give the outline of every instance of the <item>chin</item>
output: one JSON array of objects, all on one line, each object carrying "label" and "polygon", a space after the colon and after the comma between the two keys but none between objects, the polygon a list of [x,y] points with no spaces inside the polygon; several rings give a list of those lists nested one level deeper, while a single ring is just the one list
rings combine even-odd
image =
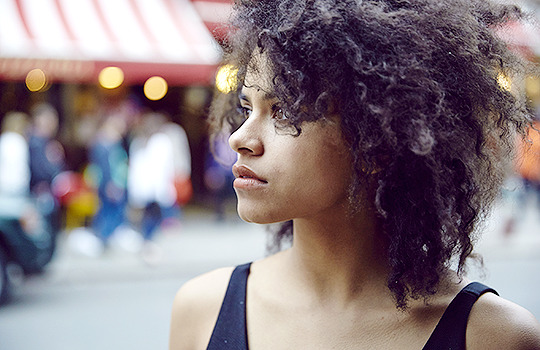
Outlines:
[{"label": "chin", "polygon": [[241,206],[237,206],[237,211],[240,218],[244,221],[249,223],[262,224],[270,224],[290,220],[288,219],[282,219],[264,210],[258,210],[254,208],[242,208]]},{"label": "chin", "polygon": [[258,216],[247,215],[241,214],[239,211],[239,217],[244,221],[249,223],[262,224],[270,224],[278,222],[279,221],[270,220],[266,218]]}]

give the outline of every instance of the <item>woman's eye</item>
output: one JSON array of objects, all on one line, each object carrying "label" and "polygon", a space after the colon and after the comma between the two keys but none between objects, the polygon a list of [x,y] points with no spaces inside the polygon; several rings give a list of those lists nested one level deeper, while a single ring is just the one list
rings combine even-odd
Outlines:
[{"label": "woman's eye", "polygon": [[244,106],[239,106],[238,109],[239,113],[246,119],[248,119],[251,114],[252,110],[251,109]]},{"label": "woman's eye", "polygon": [[288,119],[285,113],[282,108],[276,107],[274,107],[273,110],[272,118],[278,120],[286,120]]}]

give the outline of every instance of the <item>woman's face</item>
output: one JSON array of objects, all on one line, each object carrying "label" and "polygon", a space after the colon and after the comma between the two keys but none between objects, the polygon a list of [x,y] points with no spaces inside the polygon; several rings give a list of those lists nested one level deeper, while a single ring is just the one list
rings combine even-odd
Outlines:
[{"label": "woman's face", "polygon": [[239,101],[246,119],[240,128],[231,135],[229,142],[232,149],[238,153],[238,159],[233,168],[235,176],[234,186],[238,199],[238,213],[244,221],[259,223],[275,223],[297,218],[309,218],[339,210],[346,210],[348,201],[348,189],[351,179],[351,160],[341,134],[338,117],[328,119],[332,121],[306,122],[301,125],[301,132],[297,137],[294,133],[284,132],[282,126],[288,122],[280,109],[280,103],[272,94],[272,87],[264,73],[248,72]]}]

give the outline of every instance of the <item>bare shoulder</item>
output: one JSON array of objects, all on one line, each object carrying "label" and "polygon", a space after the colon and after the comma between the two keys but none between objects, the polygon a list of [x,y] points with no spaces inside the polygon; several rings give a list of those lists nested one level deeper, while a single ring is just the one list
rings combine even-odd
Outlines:
[{"label": "bare shoulder", "polygon": [[467,330],[467,349],[477,350],[490,349],[527,350],[540,349],[540,324],[532,314],[524,308],[514,303],[490,293],[486,293],[474,304],[469,318]]},{"label": "bare shoulder", "polygon": [[170,329],[170,339],[169,346],[170,350],[180,350],[187,349],[194,350],[198,349],[205,350],[208,343],[215,323],[217,319],[233,268],[229,267],[215,270],[199,276],[187,282],[180,288],[175,297],[173,305]]}]

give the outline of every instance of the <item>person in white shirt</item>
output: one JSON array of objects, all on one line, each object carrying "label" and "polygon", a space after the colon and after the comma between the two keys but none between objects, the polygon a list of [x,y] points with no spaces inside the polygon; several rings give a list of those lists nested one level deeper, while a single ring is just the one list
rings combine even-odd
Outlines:
[{"label": "person in white shirt", "polygon": [[29,155],[28,143],[25,136],[29,123],[29,117],[25,113],[19,112],[8,112],[5,116],[2,122],[2,131],[0,135],[0,193],[6,195],[25,196],[29,195],[30,178]]}]

